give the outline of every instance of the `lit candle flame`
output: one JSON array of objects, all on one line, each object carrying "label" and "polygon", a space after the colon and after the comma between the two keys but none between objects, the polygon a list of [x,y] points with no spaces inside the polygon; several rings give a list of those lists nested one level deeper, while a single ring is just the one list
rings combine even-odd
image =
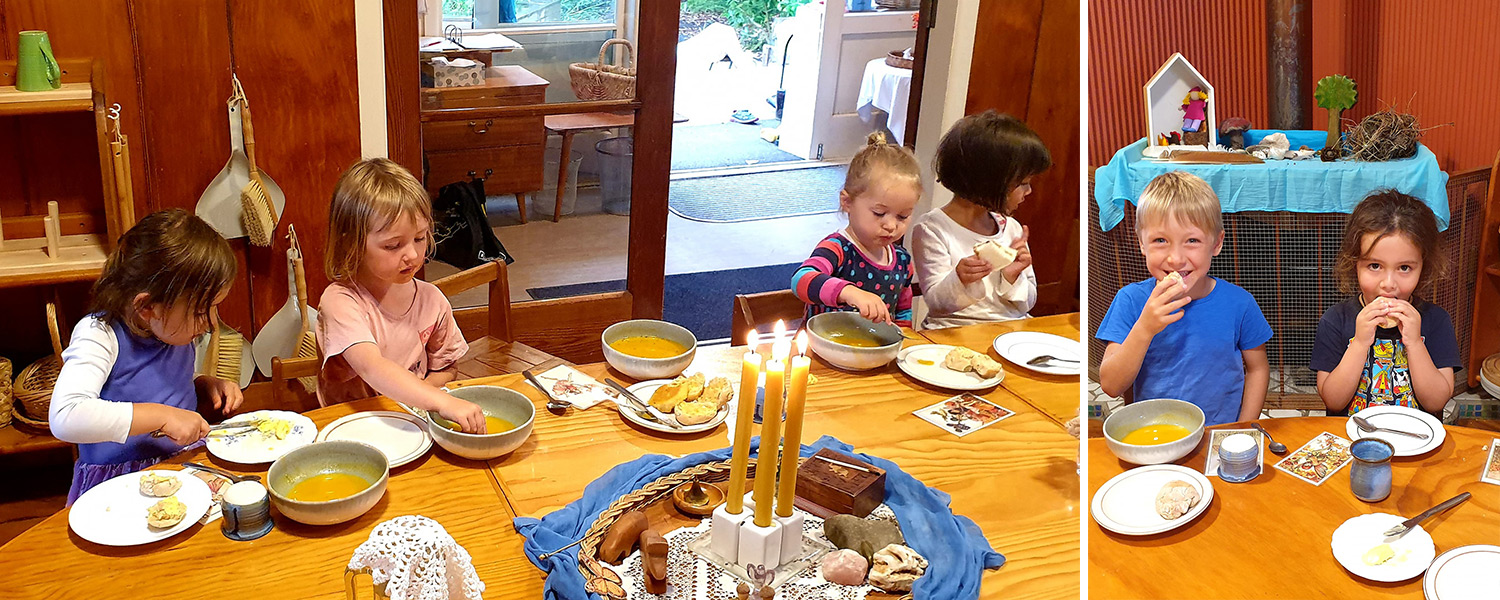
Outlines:
[{"label": "lit candle flame", "polygon": [[786,327],[782,319],[775,322],[773,329],[773,340],[781,340],[786,335]]},{"label": "lit candle flame", "polygon": [[758,345],[758,334],[756,330],[753,329],[749,331],[747,340],[749,349],[752,353],[757,351]]},{"label": "lit candle flame", "polygon": [[791,344],[789,339],[778,339],[773,345],[771,354],[772,360],[776,360],[779,361],[784,360],[789,357]]},{"label": "lit candle flame", "polygon": [[802,356],[806,355],[809,342],[807,336],[807,332],[804,330],[798,333],[796,337],[796,342],[798,349],[798,354]]}]

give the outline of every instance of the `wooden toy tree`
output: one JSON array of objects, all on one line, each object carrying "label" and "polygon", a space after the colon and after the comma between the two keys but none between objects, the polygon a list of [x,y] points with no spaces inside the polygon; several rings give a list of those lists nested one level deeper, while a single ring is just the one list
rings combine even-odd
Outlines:
[{"label": "wooden toy tree", "polygon": [[1341,155],[1341,113],[1354,105],[1357,100],[1355,81],[1343,75],[1331,75],[1320,79],[1316,86],[1314,95],[1317,105],[1327,110],[1329,115],[1328,136],[1323,152],[1325,160],[1331,160]]}]

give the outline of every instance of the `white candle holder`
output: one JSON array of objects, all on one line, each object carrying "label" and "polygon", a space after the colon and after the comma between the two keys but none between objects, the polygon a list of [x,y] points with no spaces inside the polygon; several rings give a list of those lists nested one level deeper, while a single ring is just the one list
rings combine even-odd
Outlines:
[{"label": "white candle holder", "polygon": [[745,493],[743,500],[743,510],[749,513],[753,513],[756,504],[753,495],[753,491]]},{"label": "white candle holder", "polygon": [[742,566],[761,565],[772,570],[781,565],[782,531],[781,525],[773,519],[769,527],[761,527],[755,524],[753,519],[747,519],[741,525],[738,535],[738,547],[736,563]]},{"label": "white candle holder", "polygon": [[752,517],[752,511],[743,508],[740,514],[728,513],[727,503],[717,507],[712,514],[711,527],[711,551],[731,562],[737,562],[738,552],[739,530],[743,522]]},{"label": "white candle holder", "polygon": [[785,517],[777,515],[773,515],[775,523],[781,526],[783,533],[780,557],[796,557],[802,554],[802,545],[804,518],[800,512],[794,511],[792,515]]}]

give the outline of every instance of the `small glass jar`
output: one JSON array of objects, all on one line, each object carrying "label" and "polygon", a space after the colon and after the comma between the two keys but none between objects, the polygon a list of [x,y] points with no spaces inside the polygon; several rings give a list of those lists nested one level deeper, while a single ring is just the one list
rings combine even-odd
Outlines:
[{"label": "small glass jar", "polygon": [[1373,438],[1365,438],[1354,441],[1350,448],[1353,460],[1350,473],[1350,484],[1353,495],[1364,502],[1378,502],[1387,498],[1391,492],[1392,484],[1392,467],[1390,462],[1395,452],[1393,446],[1384,440]]}]

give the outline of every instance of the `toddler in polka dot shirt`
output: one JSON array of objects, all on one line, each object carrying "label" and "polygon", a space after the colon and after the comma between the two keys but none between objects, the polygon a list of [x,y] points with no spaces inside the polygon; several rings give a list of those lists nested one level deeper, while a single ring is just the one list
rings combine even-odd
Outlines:
[{"label": "toddler in polka dot shirt", "polygon": [[912,258],[909,252],[898,244],[905,234],[913,212],[922,192],[919,165],[910,151],[903,147],[886,143],[882,133],[870,135],[869,143],[852,159],[840,197],[841,210],[848,215],[849,226],[822,239],[792,278],[791,288],[798,297],[808,304],[806,317],[829,311],[855,310],[870,320],[910,327],[912,318]]}]

